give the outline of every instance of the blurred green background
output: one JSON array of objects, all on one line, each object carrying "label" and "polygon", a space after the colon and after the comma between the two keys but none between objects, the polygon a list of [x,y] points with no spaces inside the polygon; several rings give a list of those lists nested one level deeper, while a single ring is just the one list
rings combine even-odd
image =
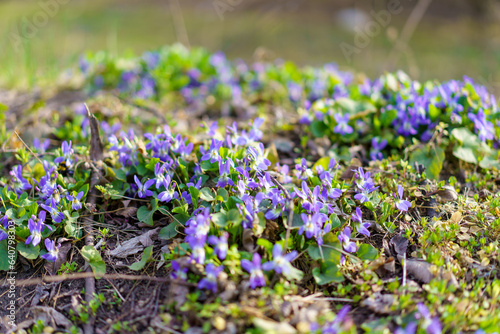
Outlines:
[{"label": "blurred green background", "polygon": [[[500,0],[436,0],[338,1],[306,0],[152,0],[148,1],[78,0],[0,0],[0,86],[22,88],[45,87],[57,82],[64,69],[76,68],[80,55],[87,51],[106,50],[114,54],[137,53],[179,41],[192,46],[203,46],[212,51],[223,50],[231,58],[242,58],[249,61],[260,59],[272,60],[278,58],[295,61],[300,64],[320,65],[329,62],[336,62],[341,68],[364,72],[372,77],[389,70],[401,69],[416,79],[460,79],[464,75],[469,75],[498,94],[500,89]],[[399,9],[388,16],[381,25],[373,15],[391,7]],[[362,47],[354,41],[370,28],[374,31]],[[355,47],[352,57],[346,57],[342,48]]]}]

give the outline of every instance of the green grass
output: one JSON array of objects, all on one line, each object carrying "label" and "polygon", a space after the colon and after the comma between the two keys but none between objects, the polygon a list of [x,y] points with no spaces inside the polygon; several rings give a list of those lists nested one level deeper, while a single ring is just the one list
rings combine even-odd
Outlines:
[{"label": "green grass", "polygon": [[[105,1],[90,0],[83,2],[71,1],[61,7],[45,26],[40,27],[33,38],[23,40],[23,47],[18,50],[13,48],[10,35],[24,18],[30,19],[41,10],[37,2],[0,1],[0,65],[0,86],[29,88],[54,84],[63,69],[74,67],[80,54],[88,50],[92,51],[103,50],[122,54],[128,51],[138,53],[177,41],[176,34],[168,2],[153,1],[147,5],[138,2],[109,0]],[[384,32],[378,34],[366,48],[349,63],[345,60],[339,45],[343,42],[353,44],[353,34],[338,27],[334,20],[334,13],[326,12],[299,11],[292,12],[245,10],[237,7],[234,11],[225,13],[224,20],[220,20],[209,1],[203,8],[185,5],[181,3],[191,45],[207,47],[211,51],[223,50],[232,58],[251,60],[256,49],[261,46],[270,51],[270,56],[294,61],[300,64],[322,64],[328,62],[336,62],[342,67],[349,67],[372,76],[378,75],[385,70],[385,63],[392,48],[392,44]],[[420,25],[410,42],[410,58],[403,55],[393,67],[404,70],[418,79],[444,79],[459,78],[466,74],[493,87],[496,81],[500,82],[500,71],[497,65],[500,60],[500,46],[493,37],[499,33],[499,26],[484,27],[464,19],[456,22],[427,19]],[[396,30],[400,32],[409,14],[405,12],[393,18],[391,23]]]}]

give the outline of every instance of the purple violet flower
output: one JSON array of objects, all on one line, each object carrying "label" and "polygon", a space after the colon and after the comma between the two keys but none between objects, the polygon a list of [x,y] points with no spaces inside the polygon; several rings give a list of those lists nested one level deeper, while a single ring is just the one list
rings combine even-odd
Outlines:
[{"label": "purple violet flower", "polygon": [[225,163],[220,163],[219,165],[219,169],[220,175],[218,179],[217,186],[223,188],[228,184],[231,186],[235,186],[233,180],[229,177],[229,173],[231,169],[231,162],[228,158]]},{"label": "purple violet flower", "polygon": [[155,84],[156,86],[155,79],[148,75],[140,79],[140,90],[136,92],[135,96],[138,98],[143,99],[147,99],[153,97],[155,93]]},{"label": "purple violet flower", "polygon": [[45,210],[50,213],[51,217],[53,222],[58,223],[60,223],[65,217],[64,213],[60,212],[58,209],[54,199],[52,199],[50,205],[41,204],[40,206]]},{"label": "purple violet flower", "polygon": [[134,179],[138,189],[137,193],[139,198],[143,198],[154,195],[152,194],[154,193],[150,190],[148,190],[155,182],[155,180],[153,179],[146,181],[143,185],[141,182],[137,177],[138,176],[134,175]]},{"label": "purple violet flower", "polygon": [[302,180],[302,190],[295,188],[295,194],[303,200],[302,207],[310,213],[318,212],[324,205],[321,201],[318,200],[320,193],[320,188],[321,187],[317,186],[311,191],[306,182]]},{"label": "purple violet flower", "polygon": [[[352,253],[356,251],[357,247],[355,243],[350,241],[351,233],[351,228],[349,227],[345,227],[344,230],[339,233],[338,238],[343,248],[346,252]],[[341,263],[345,263],[345,258],[343,254],[341,254]]]},{"label": "purple violet flower", "polygon": [[206,240],[204,236],[203,238],[198,239],[194,238],[195,239],[190,239],[189,244],[191,248],[191,254],[190,259],[199,264],[204,264],[206,255],[205,250],[205,244]]},{"label": "purple violet flower", "polygon": [[295,173],[296,177],[304,181],[305,181],[312,177],[313,175],[313,171],[307,167],[307,160],[303,157],[300,164],[296,164],[295,167]]},{"label": "purple violet flower", "polygon": [[265,151],[264,146],[261,142],[257,147],[249,147],[247,148],[247,152],[250,157],[252,161],[252,166],[255,170],[260,171],[265,171],[272,164],[269,160],[265,158]]},{"label": "purple violet flower", "polygon": [[82,208],[82,204],[80,201],[84,194],[83,190],[82,192],[81,190],[77,195],[74,191],[72,195],[67,194],[66,198],[70,203],[71,201],[72,209],[76,211],[81,209]]},{"label": "purple violet flower", "polygon": [[370,159],[373,160],[383,160],[384,157],[381,151],[387,146],[387,140],[383,139],[384,140],[377,139],[379,138],[374,137],[371,142],[372,148],[371,146],[370,155]]},{"label": "purple violet flower", "polygon": [[179,279],[186,282],[188,269],[187,267],[181,267],[179,263],[176,261],[174,260],[171,262],[172,266],[171,278],[174,279]]},{"label": "purple violet flower", "polygon": [[42,238],[42,232],[46,226],[52,232],[52,228],[44,223],[46,216],[46,211],[41,210],[38,215],[38,219],[34,214],[28,221],[28,227],[31,234],[26,240],[25,245],[32,243],[33,246],[37,246],[40,242]]},{"label": "purple violet flower", "polygon": [[321,334],[336,334],[343,329],[342,328],[341,326],[350,310],[350,305],[346,305],[341,308],[337,314],[335,319],[334,320],[330,322],[325,324],[321,330]]},{"label": "purple violet flower", "polygon": [[251,261],[244,259],[241,260],[241,267],[250,273],[250,277],[249,281],[251,289],[255,289],[257,287],[262,287],[266,285],[265,278],[261,266],[261,257],[258,253],[254,253]]},{"label": "purple violet flower", "polygon": [[207,134],[212,137],[215,136],[218,129],[218,123],[215,121],[211,123],[211,124],[207,130]]},{"label": "purple violet flower", "polygon": [[201,207],[193,212],[193,217],[189,219],[186,223],[186,227],[185,232],[187,235],[185,239],[189,243],[194,245],[195,241],[199,240],[203,240],[203,247],[207,236],[210,229],[210,223],[211,219],[209,207],[205,208]]},{"label": "purple violet flower", "polygon": [[33,145],[36,150],[41,153],[45,153],[48,148],[50,144],[50,140],[49,139],[45,139],[42,143],[38,138],[35,138],[33,141]]},{"label": "purple violet flower", "polygon": [[469,119],[473,121],[475,130],[478,135],[479,139],[484,142],[488,140],[493,140],[494,138],[495,131],[493,123],[487,121],[486,116],[482,108],[480,108],[476,115],[470,111],[468,114]]},{"label": "purple violet flower", "polygon": [[357,188],[361,191],[354,196],[354,198],[362,203],[369,201],[369,194],[379,187],[374,187],[374,184],[369,172],[364,173],[363,168],[359,167],[355,174],[356,180],[357,178],[356,184]]},{"label": "purple violet flower", "polygon": [[440,322],[438,317],[431,317],[431,315],[427,307],[422,303],[418,303],[417,306],[418,312],[416,315],[417,318],[423,318],[424,320],[424,329],[425,327],[427,333],[430,334],[441,334],[442,330]]},{"label": "purple violet flower", "polygon": [[279,161],[276,166],[276,167],[278,171],[281,175],[281,183],[284,184],[288,184],[292,182],[292,177],[288,175],[289,173],[289,166],[285,164],[284,165],[280,165]]},{"label": "purple violet flower", "polygon": [[263,137],[263,133],[260,129],[260,128],[264,122],[263,118],[257,117],[259,118],[254,119],[254,121],[249,124],[251,128],[248,135],[249,139],[249,140],[254,142],[258,141]]},{"label": "purple violet flower", "polygon": [[285,274],[289,273],[292,268],[291,261],[295,259],[298,254],[295,250],[291,252],[284,255],[282,247],[280,244],[275,244],[272,251],[273,259],[272,261],[267,262],[262,265],[263,270],[268,271],[274,270],[278,274],[284,273]]},{"label": "purple violet flower", "polygon": [[62,153],[63,155],[54,159],[54,163],[59,164],[63,162],[65,162],[67,168],[71,168],[74,162],[75,162],[73,158],[72,157],[74,153],[73,149],[72,148],[72,141],[69,141],[69,143],[65,141],[62,144]]},{"label": "purple violet flower", "polygon": [[214,249],[215,254],[217,255],[220,260],[224,260],[226,258],[228,249],[228,238],[229,234],[227,232],[223,232],[220,238],[217,237],[212,235],[208,237],[208,243],[211,245],[215,246]]},{"label": "purple violet flower", "polygon": [[158,191],[160,188],[164,183],[165,178],[167,169],[172,165],[167,163],[161,164],[159,161],[155,166],[155,174],[156,178],[155,179],[156,183],[155,186]]},{"label": "purple violet flower", "polygon": [[317,235],[315,236],[317,244],[320,246],[323,245],[323,239],[324,235],[331,231],[331,225],[332,224],[328,223],[321,229],[319,229],[319,231]]},{"label": "purple violet flower", "polygon": [[41,259],[42,258],[50,262],[55,262],[57,259],[57,257],[61,244],[55,245],[55,241],[53,241],[48,238],[44,241],[47,252],[46,254],[41,255]]},{"label": "purple violet flower", "polygon": [[411,322],[407,324],[407,325],[404,329],[401,327],[397,328],[395,332],[395,334],[415,334],[417,329],[417,323],[415,322]]},{"label": "purple violet flower", "polygon": [[357,206],[355,211],[352,215],[352,220],[358,222],[357,226],[356,224],[356,229],[358,233],[362,234],[368,237],[370,236],[370,233],[367,228],[370,226],[370,223],[363,223],[362,218],[362,213],[360,208],[358,207]]},{"label": "purple violet flower", "polygon": [[160,58],[160,54],[157,52],[149,52],[149,51],[143,53],[142,58],[146,65],[149,70],[153,69],[159,64]]},{"label": "purple violet flower", "polygon": [[21,165],[17,165],[13,167],[14,168],[10,171],[10,175],[13,177],[14,181],[14,189],[18,195],[22,194],[24,191],[29,190],[33,187],[31,185],[27,180],[23,178],[22,173],[22,167]]},{"label": "purple violet flower", "polygon": [[218,292],[217,291],[217,278],[222,271],[224,267],[222,266],[216,267],[214,264],[210,263],[205,268],[206,277],[200,280],[198,284],[198,289],[205,289],[210,290],[214,293]]},{"label": "purple violet flower", "polygon": [[299,229],[298,234],[301,235],[305,232],[305,236],[309,239],[314,236],[318,236],[324,224],[329,218],[324,214],[317,212],[311,216],[304,213],[300,214],[304,224]]},{"label": "purple violet flower", "polygon": [[335,115],[334,113],[334,118],[337,123],[337,124],[334,128],[333,132],[341,135],[344,136],[344,135],[353,133],[353,129],[352,127],[348,125],[349,119],[350,118],[348,114],[344,115],[339,114],[341,113],[336,113]]},{"label": "purple violet flower", "polygon": [[394,194],[393,195],[395,199],[396,205],[396,207],[401,211],[408,211],[408,210],[411,206],[411,202],[408,201],[403,199],[403,187],[400,185],[398,185],[397,190],[398,195]]},{"label": "purple violet flower", "polygon": [[170,175],[167,175],[163,180],[162,186],[163,185],[164,186],[165,190],[158,195],[158,199],[162,202],[170,202],[173,198],[178,199],[178,195],[175,191],[176,183],[175,181],[171,181],[171,179]]},{"label": "purple violet flower", "polygon": [[0,221],[0,225],[2,225],[5,230],[4,232],[4,230],[0,228],[0,241],[4,240],[8,238],[8,234],[6,231],[8,230],[9,226],[9,220],[7,215],[4,215]]}]

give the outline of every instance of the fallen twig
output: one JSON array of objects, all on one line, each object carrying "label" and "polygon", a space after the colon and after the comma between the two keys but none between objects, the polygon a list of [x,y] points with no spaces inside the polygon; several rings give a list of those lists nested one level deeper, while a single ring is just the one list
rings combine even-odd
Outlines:
[{"label": "fallen twig", "polygon": [[[16,286],[30,286],[37,285],[43,283],[50,283],[61,282],[70,280],[74,280],[91,278],[95,278],[95,274],[92,272],[80,272],[82,273],[67,274],[56,276],[46,276],[39,278],[24,279],[20,280],[16,280]],[[195,286],[195,284],[182,281],[178,280],[179,281],[174,280],[169,277],[160,277],[141,275],[115,274],[105,274],[102,278],[109,280],[138,280],[160,282],[175,282],[175,284],[189,286]],[[11,285],[4,280],[1,286],[3,287]]]},{"label": "fallen twig", "polygon": [[[99,123],[94,115],[90,111],[86,104],[87,112],[91,131],[90,146],[90,153],[89,151],[90,160],[94,163],[97,161],[102,160],[103,156],[103,144],[99,132]],[[87,303],[90,303],[94,297],[95,291],[95,278],[93,274],[92,269],[88,263],[86,267],[86,273],[92,273],[92,276],[85,277],[85,299]],[[99,173],[94,170],[92,170],[90,174],[90,182],[88,202],[93,206],[95,206],[97,202],[98,191],[95,186],[99,183]],[[94,239],[92,229],[93,216],[91,217],[85,217],[84,220],[88,223],[85,227],[86,236],[85,239],[85,244],[88,246],[94,247]],[[93,334],[94,332],[95,316],[90,316],[88,320],[84,325],[84,334]]]}]

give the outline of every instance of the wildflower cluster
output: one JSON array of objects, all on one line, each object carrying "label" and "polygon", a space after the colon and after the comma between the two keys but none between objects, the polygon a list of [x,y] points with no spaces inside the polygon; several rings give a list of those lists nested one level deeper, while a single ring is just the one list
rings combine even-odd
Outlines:
[{"label": "wildflower cluster", "polygon": [[[457,288],[441,279],[444,262],[441,252],[454,251],[445,259],[454,272],[467,275],[454,267],[461,260],[474,265],[470,275],[493,276],[499,248],[484,240],[498,237],[498,199],[488,195],[488,214],[478,214],[475,223],[459,224],[461,217],[472,210],[458,210],[446,224],[435,218],[424,217],[424,209],[439,191],[431,191],[424,172],[415,173],[412,166],[396,157],[405,145],[412,160],[426,165],[428,176],[438,176],[446,153],[484,168],[495,167],[498,162],[497,104],[494,98],[471,80],[419,84],[400,73],[385,75],[373,81],[360,80],[334,66],[298,69],[291,64],[274,64],[231,62],[223,55],[175,46],[149,53],[132,62],[101,61],[97,58],[82,59],[80,64],[91,90],[117,88],[122,96],[180,106],[188,111],[243,111],[260,115],[277,105],[298,111],[302,145],[314,137],[329,137],[331,146],[321,157],[297,146],[285,165],[263,133],[264,117],[220,127],[216,122],[182,136],[166,125],[153,130],[121,129],[121,123],[107,119],[100,122],[105,141],[106,159],[100,166],[89,164],[87,145],[79,145],[91,135],[85,105],[76,106],[74,118],[54,132],[59,141],[35,140],[32,158],[22,148],[17,151],[15,164],[8,163],[9,176],[1,178],[0,243],[5,243],[14,224],[19,256],[54,262],[62,255],[59,236],[79,240],[83,235],[78,226],[83,209],[94,209],[85,203],[89,189],[88,181],[92,170],[101,173],[103,183],[96,187],[102,194],[95,210],[108,214],[107,207],[127,205],[127,224],[142,223],[142,227],[160,226],[159,238],[169,245],[161,254],[171,279],[191,292],[190,301],[229,295],[228,278],[238,282],[243,292],[270,298],[270,290],[282,299],[285,289],[319,289],[335,303],[345,300],[355,306],[373,290],[391,293],[402,311],[389,326],[398,333],[439,333],[450,329],[450,293],[441,301],[435,292]],[[333,316],[304,311],[307,329],[314,333],[352,333],[356,330],[350,308],[346,305]],[[428,298],[424,303],[409,298],[419,274],[397,273],[404,270],[425,270],[435,277],[421,289]],[[385,244],[386,235],[428,247],[425,251],[407,251],[396,244]],[[472,231],[468,227],[482,224],[491,228],[477,239],[458,234]],[[488,319],[473,320],[464,315],[460,321],[476,331],[479,323],[489,330]],[[135,268],[145,268],[157,243],[146,248],[142,259]],[[495,295],[498,285],[482,288],[478,298]],[[462,309],[472,308],[468,303],[478,296],[469,294]],[[480,262],[469,254],[481,248]],[[387,324],[370,322],[369,329],[376,329]],[[360,158],[351,160],[350,145]],[[410,253],[419,256],[419,260],[403,256]],[[432,263],[440,269],[426,270]],[[491,304],[483,302],[481,312]],[[459,201],[448,206],[466,205]]]},{"label": "wildflower cluster", "polygon": [[[366,78],[357,79],[353,73],[341,71],[333,63],[317,68],[298,68],[290,63],[255,63],[251,66],[240,60],[231,63],[222,52],[211,54],[202,49],[188,50],[178,44],[155,52],[147,52],[142,57],[122,62],[117,59],[102,61],[102,55],[89,56],[84,60],[86,65],[84,73],[90,86],[96,88],[117,88],[122,92],[140,99],[148,98],[158,101],[174,101],[189,110],[221,110],[228,113],[231,109],[254,113],[257,108],[270,110],[275,106],[299,111],[300,123],[306,125],[312,134],[317,137],[327,136],[336,141],[361,144],[366,148],[368,159],[379,160],[415,141],[423,143],[436,140],[444,154],[448,141],[436,138],[450,135],[453,155],[462,160],[479,164],[483,168],[499,167],[497,149],[499,136],[497,122],[499,111],[496,99],[485,87],[477,84],[470,77],[464,77],[462,81],[454,80],[442,83],[413,81],[403,72],[385,74],[373,81]],[[442,159],[424,159],[423,163],[428,169],[428,175],[436,177],[442,167]],[[413,161],[421,161],[421,154],[432,155],[424,145],[415,151],[411,157]],[[463,145],[486,157],[476,161],[462,150]],[[244,133],[237,143],[241,146],[246,138]],[[167,65],[170,71],[157,70]],[[208,154],[218,146],[212,146]],[[128,66],[121,68],[122,63]]]},{"label": "wildflower cluster", "polygon": [[[54,157],[46,157],[43,161],[35,163],[31,166],[15,165],[10,172],[11,178],[7,186],[3,188],[2,197],[3,202],[12,203],[18,202],[22,203],[22,209],[16,210],[16,206],[11,207],[5,206],[4,219],[4,229],[6,229],[8,220],[12,220],[17,226],[16,232],[25,245],[22,252],[29,252],[31,258],[39,256],[44,259],[52,262],[56,260],[60,245],[50,238],[56,238],[63,230],[73,237],[78,237],[79,233],[73,224],[79,216],[79,212],[82,208],[82,202],[88,190],[88,185],[84,185],[83,181],[76,184],[67,184],[59,171],[65,172],[75,168],[76,156],[72,147],[72,142],[63,141],[61,149]],[[37,141],[34,149],[45,152],[49,147],[46,143],[42,145]],[[40,250],[40,244],[45,245],[45,250]],[[2,230],[2,240],[7,234]]]}]

